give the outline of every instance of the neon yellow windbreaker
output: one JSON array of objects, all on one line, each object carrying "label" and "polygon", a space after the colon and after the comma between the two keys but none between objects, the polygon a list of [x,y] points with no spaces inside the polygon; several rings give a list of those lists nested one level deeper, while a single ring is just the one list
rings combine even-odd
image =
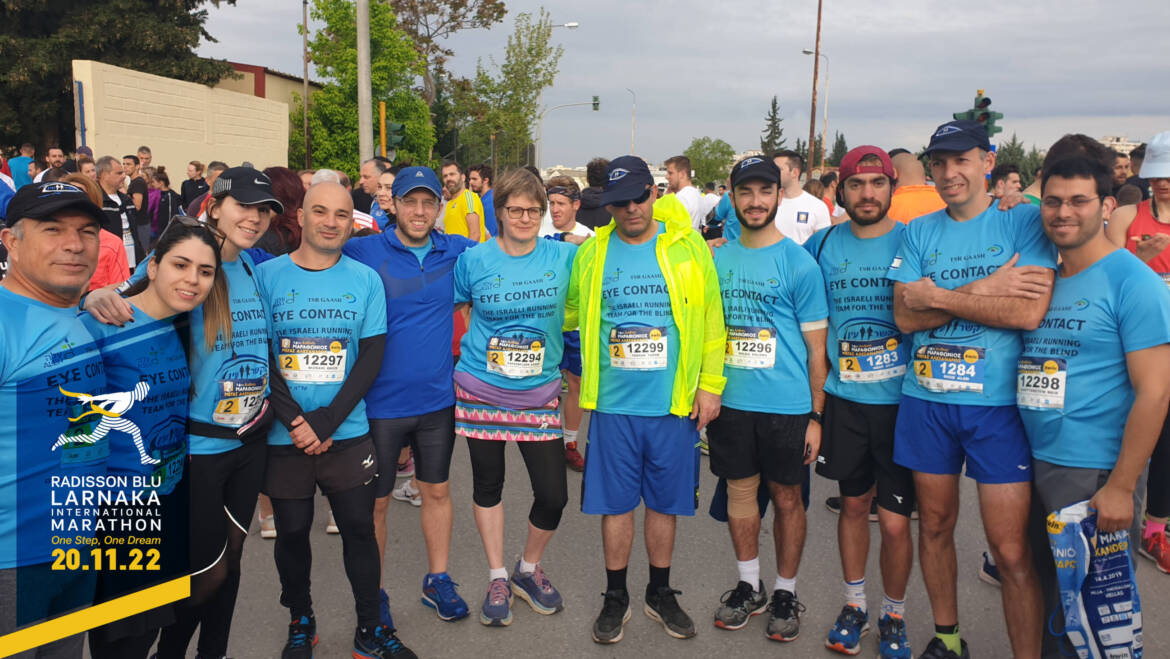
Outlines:
[{"label": "neon yellow windbreaker", "polygon": [[[665,224],[665,231],[656,237],[655,254],[666,283],[672,308],[672,315],[680,336],[678,363],[671,394],[670,413],[685,417],[691,413],[697,387],[721,396],[726,382],[723,372],[726,337],[722,304],[716,270],[708,247],[701,235],[692,229],[690,216],[683,204],[671,193],[656,201],[653,208],[654,219]],[[582,377],[580,401],[582,409],[596,409],[599,385],[601,302],[602,283],[608,244],[615,229],[612,218],[609,224],[597,230],[596,235],[581,246],[574,261],[566,306],[565,330],[580,329],[582,360]]]}]

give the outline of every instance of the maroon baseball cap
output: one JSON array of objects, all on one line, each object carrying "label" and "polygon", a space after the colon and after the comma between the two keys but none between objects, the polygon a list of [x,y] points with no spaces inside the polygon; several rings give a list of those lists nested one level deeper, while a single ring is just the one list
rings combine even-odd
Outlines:
[{"label": "maroon baseball cap", "polygon": [[[891,160],[886,151],[878,147],[869,145],[852,148],[842,159],[839,169],[839,178],[842,183],[851,176],[862,173],[878,173],[886,175],[893,182],[896,178],[895,171]],[[860,161],[872,155],[880,160],[880,165],[869,164],[861,165]]]}]

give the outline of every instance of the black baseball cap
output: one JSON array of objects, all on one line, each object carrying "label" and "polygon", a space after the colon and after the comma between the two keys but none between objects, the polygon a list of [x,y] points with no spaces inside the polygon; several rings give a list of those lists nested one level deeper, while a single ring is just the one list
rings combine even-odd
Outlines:
[{"label": "black baseball cap", "polygon": [[22,219],[46,220],[52,219],[57,212],[67,209],[78,211],[90,216],[100,225],[104,225],[107,219],[99,207],[93,203],[83,189],[69,182],[55,181],[22,186],[10,201],[7,208],[5,219],[6,225],[10,227]]},{"label": "black baseball cap", "polygon": [[759,180],[779,185],[781,181],[781,173],[773,159],[762,156],[751,156],[741,160],[734,165],[731,172],[731,185],[732,189],[749,180]]},{"label": "black baseball cap", "polygon": [[955,120],[940,125],[931,137],[929,145],[924,153],[929,154],[937,151],[954,152],[964,152],[977,147],[985,151],[991,151],[991,146],[986,128],[977,122],[970,120]]},{"label": "black baseball cap", "polygon": [[277,199],[273,193],[271,181],[267,175],[251,167],[234,167],[223,171],[213,184],[211,191],[212,197],[230,196],[242,205],[254,205],[267,204],[271,206],[276,213],[283,213],[284,209],[282,202]]},{"label": "black baseball cap", "polygon": [[606,180],[601,197],[602,205],[622,204],[642,197],[648,186],[655,183],[646,162],[637,156],[627,155],[613,159],[606,168]]}]

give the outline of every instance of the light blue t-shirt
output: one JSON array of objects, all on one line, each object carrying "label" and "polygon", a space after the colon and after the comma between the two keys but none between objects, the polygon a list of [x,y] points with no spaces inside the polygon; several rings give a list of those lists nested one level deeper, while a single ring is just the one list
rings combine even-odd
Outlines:
[{"label": "light blue t-shirt", "polygon": [[[104,367],[91,335],[77,316],[75,308],[56,308],[14,293],[0,285],[0,309],[4,319],[0,326],[0,541],[0,569],[50,562],[54,537],[94,536],[95,507],[68,503],[70,492],[79,497],[96,489],[83,482],[75,486],[69,479],[104,475],[110,447],[108,437],[95,438],[93,433],[103,416],[95,411],[86,397],[108,393]],[[93,443],[71,440],[80,436]]]},{"label": "light blue t-shirt", "polygon": [[723,405],[740,410],[780,414],[803,414],[811,411],[812,403],[808,370],[808,354],[801,325],[826,320],[828,313],[824,281],[815,260],[792,239],[784,238],[775,244],[760,248],[747,248],[741,241],[730,242],[715,251],[714,262],[719,276],[727,335],[724,364],[727,383],[723,393]]},{"label": "light blue t-shirt", "polygon": [[902,381],[907,370],[909,347],[895,324],[893,312],[893,282],[885,276],[900,245],[905,225],[897,223],[884,235],[866,239],[858,238],[852,229],[852,220],[817,232],[802,246],[817,259],[828,291],[829,323],[827,342],[830,370],[825,386],[827,392],[840,398],[863,404],[897,404],[901,396]]},{"label": "light blue t-shirt", "polygon": [[[636,246],[626,243],[615,232],[609,239],[603,275],[599,340],[601,344],[597,410],[604,413],[644,416],[664,416],[670,413],[670,403],[679,352],[679,332],[674,320],[666,282],[657,261],[655,248],[658,237]],[[665,231],[663,225],[659,224],[658,233]]]},{"label": "light blue t-shirt", "polygon": [[[170,494],[182,477],[188,446],[186,426],[190,388],[190,377],[186,354],[175,326],[175,318],[156,320],[134,306],[133,322],[120,327],[101,323],[87,313],[81,316],[82,321],[96,339],[106,371],[109,392],[125,393],[130,407],[119,416],[133,426],[108,432],[109,449],[108,474],[144,477],[159,494]],[[129,486],[128,492],[145,488]],[[141,396],[135,389],[141,385]]]},{"label": "light blue t-shirt", "polygon": [[739,222],[731,198],[733,191],[729,190],[721,196],[720,200],[716,206],[714,218],[716,222],[722,222],[723,227],[722,236],[729,241],[734,241],[738,239],[740,232]]},{"label": "light blue t-shirt", "polygon": [[28,174],[28,167],[34,158],[22,156],[17,156],[9,159],[10,170],[12,173],[12,178],[18,191],[22,186],[30,184],[32,181]]},{"label": "light blue t-shirt", "polygon": [[[1025,204],[1006,211],[999,210],[993,205],[976,217],[963,222],[952,220],[945,209],[919,217],[906,227],[901,245],[887,273],[891,281],[907,283],[929,276],[938,287],[952,290],[988,276],[1019,252],[1018,266],[1056,267],[1056,249],[1044,235],[1037,207]],[[903,394],[924,400],[948,404],[998,406],[1014,404],[1016,363],[1021,347],[1020,333],[1013,329],[991,328],[959,317],[940,327],[915,333],[910,357],[911,372],[903,379]]]},{"label": "light blue t-shirt", "polygon": [[412,246],[405,246],[409,251],[415,255],[419,262],[421,268],[427,254],[431,251],[433,244],[428,235],[428,238],[426,244],[418,247]]},{"label": "light blue t-shirt", "polygon": [[[385,334],[387,325],[384,287],[376,272],[343,254],[335,265],[325,270],[313,271],[301,268],[286,254],[263,264],[258,268],[257,277],[271,313],[271,344],[278,366],[294,399],[305,412],[331,405],[358,358],[360,340]],[[365,401],[359,401],[332,436],[337,440],[352,439],[368,434]],[[283,423],[274,423],[268,437],[268,445],[289,445],[293,443]]]},{"label": "light blue t-shirt", "polygon": [[455,368],[493,386],[511,390],[526,390],[540,387],[560,378],[560,366],[563,352],[562,325],[570,275],[577,246],[559,241],[538,240],[530,253],[517,257],[507,255],[493,239],[464,252],[457,261],[454,273],[454,300],[456,304],[471,302],[471,314],[469,326],[460,343],[460,359]]},{"label": "light blue t-shirt", "polygon": [[[237,428],[252,420],[260,410],[268,392],[268,316],[260,290],[254,277],[256,266],[248,253],[244,252],[235,261],[223,262],[223,270],[227,280],[232,323],[231,345],[225,344],[223,336],[218,336],[211,352],[207,351],[204,339],[204,317],[202,304],[191,313],[190,365],[193,390],[189,411],[190,418],[205,423]],[[224,453],[242,446],[239,440],[215,438],[191,434],[189,452],[199,455]]]},{"label": "light blue t-shirt", "polygon": [[1023,348],[1017,372],[1017,401],[1035,459],[1063,466],[1097,469],[1113,469],[1120,451],[1124,428],[1134,397],[1125,354],[1170,342],[1170,292],[1159,276],[1133,254],[1119,248],[1076,275],[1056,278],[1051,305],[1039,329],[1023,333]]}]

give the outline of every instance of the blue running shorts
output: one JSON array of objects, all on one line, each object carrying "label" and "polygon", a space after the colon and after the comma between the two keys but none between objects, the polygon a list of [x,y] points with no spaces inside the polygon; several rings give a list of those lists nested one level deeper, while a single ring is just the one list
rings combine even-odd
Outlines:
[{"label": "blue running shorts", "polygon": [[990,484],[1028,482],[1032,481],[1032,461],[1030,447],[1016,406],[982,406],[939,403],[903,395],[899,408],[895,429],[894,461],[914,471],[933,474],[959,474],[965,461],[967,476],[980,483]]},{"label": "blue running shorts", "polygon": [[618,414],[610,414],[593,411],[590,416],[583,482],[582,511],[587,514],[618,515],[633,511],[643,500],[648,508],[663,514],[693,516],[697,507],[700,454],[698,446],[699,436],[693,419],[671,415],[650,417]]}]

